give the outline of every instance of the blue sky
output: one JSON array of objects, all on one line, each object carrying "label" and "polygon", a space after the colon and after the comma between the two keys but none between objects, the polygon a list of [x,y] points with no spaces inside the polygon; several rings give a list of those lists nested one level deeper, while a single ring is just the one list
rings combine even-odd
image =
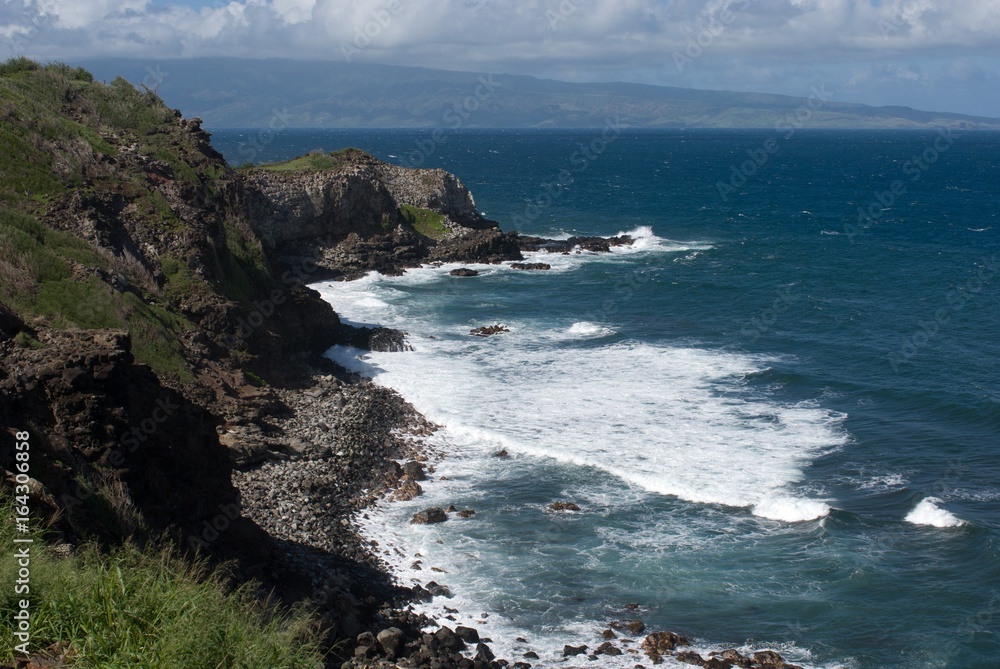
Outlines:
[{"label": "blue sky", "polygon": [[1000,0],[625,0],[175,0],[0,0],[0,56],[26,55],[43,60],[84,61],[104,56],[131,57],[155,63],[166,59],[202,56],[277,57],[399,64],[485,72],[523,74],[574,81],[625,81],[689,87],[808,95],[812,86],[823,85],[838,100],[1000,117]]}]

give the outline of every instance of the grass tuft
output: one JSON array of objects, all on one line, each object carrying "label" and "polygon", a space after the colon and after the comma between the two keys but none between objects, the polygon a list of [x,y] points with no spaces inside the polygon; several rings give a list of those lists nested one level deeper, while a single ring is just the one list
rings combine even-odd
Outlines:
[{"label": "grass tuft", "polygon": [[406,204],[400,205],[400,212],[403,218],[420,234],[433,239],[439,240],[448,232],[444,222],[446,217],[440,213]]},{"label": "grass tuft", "polygon": [[[103,555],[95,545],[83,545],[70,557],[59,557],[46,545],[37,531],[30,547],[30,591],[31,639],[29,651],[36,652],[57,643],[69,644],[70,666],[81,668],[159,669],[182,667],[260,669],[322,668],[321,631],[312,615],[304,609],[280,610],[275,604],[255,598],[252,584],[230,589],[226,572],[199,560],[187,561],[170,547],[142,548],[127,543]],[[0,663],[14,663],[12,614],[0,618]],[[12,503],[4,503],[0,541],[6,546],[13,546]],[[0,605],[7,612],[19,611],[18,600],[27,597],[10,587],[0,592]],[[11,584],[17,579],[18,561],[9,558],[0,562],[0,581]]]}]

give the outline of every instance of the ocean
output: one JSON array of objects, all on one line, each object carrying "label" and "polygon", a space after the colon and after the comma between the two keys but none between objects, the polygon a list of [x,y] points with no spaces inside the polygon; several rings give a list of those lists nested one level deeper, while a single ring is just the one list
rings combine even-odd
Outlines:
[{"label": "ocean", "polygon": [[[541,254],[550,271],[518,271],[505,266],[477,266],[478,278],[452,278],[453,265],[315,286],[347,321],[408,331],[411,353],[369,353],[337,347],[330,357],[400,393],[441,428],[429,441],[444,457],[417,500],[378,505],[362,522],[405,581],[445,583],[455,597],[435,599],[425,610],[477,626],[512,662],[533,649],[537,666],[632,666],[649,660],[632,652],[597,663],[561,657],[564,644],[597,646],[609,621],[628,617],[688,636],[699,651],[772,648],[804,667],[981,669],[1000,666],[1000,192],[1000,135],[967,131],[638,131],[611,127],[594,130],[338,130],[216,131],[213,143],[233,162],[287,159],[310,150],[357,146],[388,162],[449,170],[472,190],[480,211],[509,230],[550,237],[631,234],[637,243],[608,254]],[[475,509],[475,516],[431,526],[409,526],[410,515],[429,505]],[[501,323],[511,331],[486,338],[470,336],[470,328]],[[551,512],[554,501],[575,502],[579,512]]]}]

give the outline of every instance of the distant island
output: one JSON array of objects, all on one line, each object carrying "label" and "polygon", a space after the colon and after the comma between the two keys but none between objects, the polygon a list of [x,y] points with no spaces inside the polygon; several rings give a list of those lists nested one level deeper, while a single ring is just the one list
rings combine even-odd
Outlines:
[{"label": "distant island", "polygon": [[139,87],[145,85],[189,116],[199,116],[209,128],[277,127],[322,128],[565,128],[604,127],[610,118],[632,128],[810,128],[913,129],[940,127],[1000,130],[1000,119],[943,112],[920,111],[900,106],[877,107],[840,101],[836,92],[819,85],[797,97],[773,94],[702,90],[627,83],[570,83],[519,75],[440,70],[336,61],[255,60],[224,58],[195,58],[157,61],[123,59],[95,60],[84,63],[98,79],[109,81],[120,75]]}]

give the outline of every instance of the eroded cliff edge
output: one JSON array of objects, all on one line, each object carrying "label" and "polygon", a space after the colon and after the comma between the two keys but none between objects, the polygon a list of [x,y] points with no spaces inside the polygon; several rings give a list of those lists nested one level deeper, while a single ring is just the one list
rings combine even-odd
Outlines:
[{"label": "eroded cliff edge", "polygon": [[373,269],[390,275],[426,261],[497,262],[522,259],[516,233],[503,233],[496,222],[486,219],[477,211],[472,194],[456,176],[439,169],[411,169],[388,164],[354,148],[327,154],[317,153],[281,164],[248,169],[239,173],[246,214],[263,243],[286,265],[294,265],[304,258],[315,260],[327,275],[352,277]]}]

